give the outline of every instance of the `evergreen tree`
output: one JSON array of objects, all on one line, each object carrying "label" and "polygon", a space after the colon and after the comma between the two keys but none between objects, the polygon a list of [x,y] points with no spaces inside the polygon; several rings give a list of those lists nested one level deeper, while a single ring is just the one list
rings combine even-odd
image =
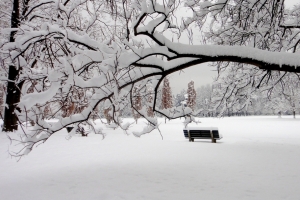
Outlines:
[{"label": "evergreen tree", "polygon": [[194,81],[192,81],[188,83],[188,87],[187,91],[188,97],[187,102],[187,106],[191,108],[193,110],[195,109],[196,101],[196,92],[194,88]]},{"label": "evergreen tree", "polygon": [[[168,78],[166,77],[163,82],[162,95],[162,103],[161,105],[162,109],[166,109],[171,108],[173,107],[172,96],[171,88],[170,87]],[[165,118],[165,122],[166,124],[166,120]]]},{"label": "evergreen tree", "polygon": [[172,99],[172,95],[171,88],[170,87],[168,78],[165,78],[163,82],[162,95],[162,109],[167,109],[172,107],[173,105]]},{"label": "evergreen tree", "polygon": [[146,98],[147,104],[147,116],[150,117],[154,117],[153,106],[152,108],[153,100],[153,95],[154,91],[152,86],[151,84],[147,84],[146,88],[147,98],[146,96],[147,100]]}]

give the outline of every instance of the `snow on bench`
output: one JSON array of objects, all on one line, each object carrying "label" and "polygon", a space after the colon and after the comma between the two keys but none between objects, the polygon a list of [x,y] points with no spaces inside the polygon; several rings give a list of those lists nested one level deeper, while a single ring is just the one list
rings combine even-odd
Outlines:
[{"label": "snow on bench", "polygon": [[185,138],[189,139],[189,142],[194,142],[194,139],[211,139],[212,141],[212,143],[216,143],[216,140],[218,140],[222,139],[222,135],[221,134],[220,135],[217,127],[190,127],[183,129],[183,130]]}]

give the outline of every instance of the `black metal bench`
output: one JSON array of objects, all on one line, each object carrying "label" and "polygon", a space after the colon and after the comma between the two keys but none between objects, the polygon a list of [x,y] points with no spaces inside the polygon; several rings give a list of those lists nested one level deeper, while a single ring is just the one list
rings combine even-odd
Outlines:
[{"label": "black metal bench", "polygon": [[185,138],[189,139],[189,142],[194,142],[194,139],[211,139],[212,141],[212,143],[216,143],[216,140],[218,140],[222,139],[222,135],[220,135],[217,127],[189,127],[183,130]]}]

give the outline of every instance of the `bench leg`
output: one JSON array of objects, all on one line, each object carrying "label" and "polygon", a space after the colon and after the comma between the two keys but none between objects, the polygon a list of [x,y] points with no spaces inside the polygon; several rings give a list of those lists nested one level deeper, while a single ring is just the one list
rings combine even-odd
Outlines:
[{"label": "bench leg", "polygon": [[193,142],[192,141],[193,137],[192,139],[189,131],[188,129],[188,132],[189,142]]},{"label": "bench leg", "polygon": [[210,130],[210,132],[212,143],[216,143],[216,139],[214,138],[212,130]]},{"label": "bench leg", "polygon": [[191,141],[194,142],[194,138],[191,138]]}]

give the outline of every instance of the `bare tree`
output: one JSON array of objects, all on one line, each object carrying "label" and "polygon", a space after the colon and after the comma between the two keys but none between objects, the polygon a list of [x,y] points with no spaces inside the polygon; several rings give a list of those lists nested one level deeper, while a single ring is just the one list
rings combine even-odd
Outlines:
[{"label": "bare tree", "polygon": [[269,92],[269,98],[270,102],[269,107],[273,109],[276,113],[280,113],[281,114],[284,112],[288,111],[292,112],[294,118],[296,118],[296,112],[298,112],[300,107],[299,98],[300,100],[300,80],[298,76],[294,74],[289,74],[285,76],[277,83],[272,83],[275,85]]},{"label": "bare tree", "polygon": [[197,109],[203,109],[202,114],[206,116],[212,116],[214,111],[211,107],[212,106],[211,102],[212,96],[212,86],[209,84],[205,85],[204,85],[198,88],[197,87],[196,94],[196,103]]},{"label": "bare tree", "polygon": [[142,98],[139,90],[141,89],[137,86],[135,86],[133,90],[133,94],[132,101],[133,101],[132,106],[132,113],[134,120],[135,118],[136,125],[137,123],[139,118],[141,117],[139,113],[137,112],[142,109]]},{"label": "bare tree", "polygon": [[300,100],[299,102],[300,96],[300,82],[299,77],[294,74],[289,74],[291,75],[287,76],[283,82],[282,92],[285,99],[286,99],[287,105],[287,109],[291,111],[293,115],[294,118],[296,118],[296,113],[299,112],[300,108]]}]

